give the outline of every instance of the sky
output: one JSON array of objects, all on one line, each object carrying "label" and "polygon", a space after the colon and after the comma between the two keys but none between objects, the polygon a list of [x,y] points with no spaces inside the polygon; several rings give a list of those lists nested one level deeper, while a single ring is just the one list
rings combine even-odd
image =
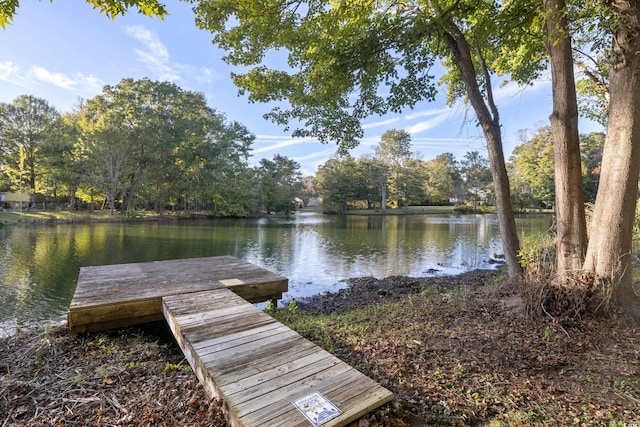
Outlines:
[{"label": "sky", "polygon": [[[162,20],[141,15],[134,11],[112,20],[82,1],[59,0],[52,3],[47,1],[22,1],[12,24],[0,31],[0,102],[9,102],[21,95],[32,95],[45,99],[62,113],[70,112],[80,99],[89,99],[101,93],[104,85],[115,85],[123,78],[148,78],[159,81],[170,81],[185,89],[204,93],[210,106],[231,120],[242,122],[256,137],[250,162],[255,165],[263,158],[272,158],[276,154],[284,155],[298,162],[304,175],[311,175],[336,152],[336,144],[322,144],[312,139],[292,138],[285,129],[264,119],[263,115],[271,110],[269,105],[249,102],[246,96],[240,96],[230,77],[233,68],[221,60],[225,53],[211,43],[211,34],[196,27],[190,5],[184,2],[166,2],[169,15]],[[478,151],[486,157],[486,146],[480,128],[476,126],[473,112],[463,105],[447,107],[444,86],[435,102],[420,102],[413,109],[397,114],[369,117],[362,123],[365,134],[358,147],[351,151],[355,157],[372,154],[383,133],[390,129],[404,129],[412,135],[412,150],[424,160],[429,160],[444,152],[451,152],[459,160],[469,151]],[[519,141],[518,132],[526,128],[530,134],[541,125],[547,125],[552,106],[550,77],[544,77],[530,86],[520,87],[514,84],[501,85],[499,78],[495,82],[494,95],[499,109],[503,132],[503,144],[507,159]],[[597,124],[581,121],[580,133],[602,130]]]}]

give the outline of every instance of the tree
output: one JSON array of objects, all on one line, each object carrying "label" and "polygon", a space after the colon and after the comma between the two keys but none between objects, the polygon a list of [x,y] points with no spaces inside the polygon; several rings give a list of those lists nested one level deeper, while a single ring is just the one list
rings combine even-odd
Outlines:
[{"label": "tree", "polygon": [[167,206],[174,208],[180,203],[185,210],[208,208],[216,215],[244,216],[257,209],[248,160],[250,148],[255,138],[246,127],[237,122],[228,122],[223,115],[210,108],[202,94],[184,90],[171,83],[142,80],[124,79],[115,86],[106,86],[101,94],[86,102],[82,131],[86,153],[91,165],[88,175],[92,177],[92,183],[104,191],[112,209],[116,207],[116,197],[121,203],[122,210],[127,211],[137,205],[160,212]]},{"label": "tree", "polygon": [[[110,18],[114,18],[119,15],[123,15],[128,12],[130,7],[136,6],[140,13],[153,17],[154,16],[162,18],[168,14],[164,5],[155,0],[86,0],[92,5]],[[19,0],[4,0],[0,2],[0,27],[4,29],[6,25],[11,23],[16,13],[16,10],[19,6]]]},{"label": "tree", "polygon": [[525,206],[550,208],[554,206],[555,198],[554,167],[554,145],[550,127],[540,127],[530,139],[523,131],[521,137],[523,143],[514,149],[509,163],[510,177],[511,181],[514,186],[513,193],[515,198],[521,202],[521,207]]},{"label": "tree", "polygon": [[304,207],[307,207],[311,199],[316,197],[317,193],[316,189],[314,185],[314,176],[305,176],[302,180],[298,196],[302,201]]},{"label": "tree", "polygon": [[116,209],[116,203],[126,184],[126,175],[136,167],[130,163],[131,155],[131,147],[127,140],[126,134],[118,127],[112,127],[109,122],[101,119],[98,112],[88,104],[79,117],[78,124],[82,132],[82,149],[86,154],[87,179],[90,186],[98,189],[104,197],[109,206],[109,214],[114,216]]},{"label": "tree", "polygon": [[378,202],[382,210],[386,210],[387,197],[388,175],[388,168],[383,162],[376,158],[370,157],[362,157],[357,160],[357,170],[359,174],[359,193],[358,197],[366,201],[367,208],[371,208]]},{"label": "tree", "polygon": [[638,194],[638,181],[640,174],[640,106],[637,101],[640,97],[640,46],[640,5],[636,2],[614,0],[602,3],[608,16],[601,16],[599,22],[610,26],[611,44],[609,75],[610,101],[608,112],[607,131],[603,153],[601,174],[591,227],[591,232],[585,259],[584,270],[592,274],[597,283],[603,283],[606,289],[612,289],[617,301],[623,306],[628,314],[640,318],[640,298],[633,289],[631,269],[632,231]]},{"label": "tree", "polygon": [[574,279],[581,270],[587,245],[587,234],[582,185],[582,172],[578,126],[578,108],[573,70],[572,49],[566,14],[566,5],[564,0],[544,0],[544,3],[552,79],[553,111],[550,117],[553,139],[555,168],[556,258],[558,279],[566,281]]},{"label": "tree", "polygon": [[[512,209],[501,138],[499,117],[491,87],[492,63],[485,61],[485,57],[517,49],[526,54],[526,42],[531,36],[525,31],[512,31],[536,24],[533,14],[518,15],[510,2],[479,2],[468,0],[457,2],[433,0],[417,2],[390,1],[382,6],[377,2],[286,1],[282,0],[221,2],[213,0],[195,1],[196,24],[213,33],[213,42],[228,52],[225,61],[250,70],[244,74],[233,74],[234,83],[253,101],[267,102],[287,100],[290,109],[279,103],[266,117],[284,125],[296,120],[303,126],[293,132],[294,136],[314,136],[323,142],[336,141],[342,151],[354,146],[362,135],[360,120],[365,116],[410,108],[420,101],[434,99],[437,82],[430,76],[431,66],[441,59],[449,72],[444,82],[449,84],[451,99],[467,98],[473,109],[487,141],[503,245],[510,275],[518,275],[522,271],[518,257],[519,243]],[[274,70],[263,65],[265,56],[277,50],[287,50],[290,70]],[[526,69],[529,75],[541,68]],[[509,47],[497,49],[498,42]]]},{"label": "tree", "polygon": [[[533,136],[529,137],[522,130],[521,135],[522,143],[515,148],[509,160],[508,166],[514,199],[521,209],[525,207],[552,207],[555,201],[554,162],[554,152],[551,128],[547,125],[539,128]],[[586,201],[594,203],[601,169],[602,151],[605,135],[598,132],[580,136],[580,149],[582,160],[582,184]]]},{"label": "tree", "polygon": [[76,193],[86,173],[86,168],[79,143],[80,137],[80,129],[78,123],[77,113],[73,114],[64,114],[57,122],[51,131],[51,136],[41,148],[43,172],[43,190],[46,195],[50,195],[56,198],[66,193],[69,198],[69,208],[73,211],[76,207]]},{"label": "tree", "polygon": [[[640,298],[633,289],[630,264],[633,220],[638,192],[638,177],[640,173],[640,137],[639,133],[640,108],[632,101],[640,92],[640,60],[637,55],[640,45],[640,4],[623,0],[592,1],[588,6],[581,4],[574,8],[565,8],[562,2],[551,1],[547,3],[549,13],[543,15],[549,30],[551,47],[558,47],[556,59],[566,64],[555,71],[562,70],[552,84],[571,86],[572,67],[566,65],[572,53],[565,48],[560,53],[560,46],[569,43],[569,33],[578,43],[578,63],[584,65],[582,59],[587,58],[596,68],[580,67],[590,80],[591,93],[599,94],[601,111],[607,111],[607,134],[604,147],[600,181],[591,226],[591,232],[581,270],[583,277],[590,277],[595,283],[594,289],[602,290],[605,309],[611,293],[630,315],[640,318]],[[565,268],[561,263],[568,259],[569,269],[580,258],[582,245],[578,243],[577,235],[569,236],[563,244],[570,241],[576,249],[574,254],[559,253],[559,269]],[[569,169],[575,162],[575,154],[555,160],[559,167]],[[573,212],[568,221],[574,221],[574,228],[580,219],[575,206],[569,206],[566,212]],[[567,193],[577,191],[573,177]],[[568,234],[560,233],[559,240],[565,238]],[[564,15],[569,17],[567,24],[563,22]],[[608,98],[605,94],[608,80]],[[595,304],[599,309],[603,304]]]},{"label": "tree", "polygon": [[390,175],[390,179],[387,180],[390,188],[392,197],[394,198],[396,207],[400,207],[400,199],[403,198],[406,209],[406,198],[402,197],[403,191],[402,186],[401,177],[405,170],[405,163],[412,157],[411,146],[411,137],[409,133],[403,130],[397,130],[393,129],[383,133],[380,141],[375,150],[375,157],[383,164]]},{"label": "tree", "polygon": [[272,212],[281,212],[287,214],[295,210],[294,200],[297,192],[298,192],[302,177],[299,164],[285,156],[275,155],[273,160],[264,159],[260,160],[260,165],[256,169],[256,176],[259,183],[259,192],[262,205],[268,214]]},{"label": "tree", "polygon": [[176,192],[175,184],[179,181],[175,178],[179,172],[176,168],[176,154],[183,152],[180,148],[185,145],[197,150],[209,137],[215,138],[215,132],[225,133],[215,126],[221,126],[222,121],[209,108],[203,95],[181,89],[177,85],[167,82],[155,82],[145,78],[141,80],[124,79],[114,86],[105,86],[102,94],[87,101],[87,108],[92,111],[95,120],[108,130],[111,137],[117,136],[126,146],[128,169],[124,172],[125,186],[122,190],[123,210],[128,211],[134,207],[137,197],[141,195],[140,205],[146,205],[149,199],[155,200],[155,209],[161,209],[172,193]]},{"label": "tree", "polygon": [[449,204],[454,197],[456,187],[460,185],[461,178],[458,168],[458,163],[455,159],[452,153],[442,153],[432,160],[426,162],[425,166],[426,170],[426,177],[425,188],[429,203],[438,205],[445,204]]},{"label": "tree", "polygon": [[488,164],[489,163],[487,159],[480,155],[478,151],[473,151],[471,152],[467,152],[461,162],[461,171],[465,181],[468,194],[472,195],[473,208],[474,212],[477,208],[477,203],[486,186],[491,182],[491,173]]},{"label": "tree", "polygon": [[397,181],[398,186],[405,210],[408,205],[421,205],[425,203],[427,198],[425,187],[425,181],[427,176],[425,163],[421,160],[416,158],[410,158],[405,162],[403,172]]},{"label": "tree", "polygon": [[357,168],[356,161],[349,155],[332,158],[319,167],[316,176],[316,181],[319,191],[323,198],[323,204],[325,208],[325,212],[336,212],[343,213],[347,211],[349,203],[355,200],[359,187],[359,181],[357,175]]},{"label": "tree", "polygon": [[41,166],[42,158],[40,154],[40,149],[49,139],[60,116],[54,107],[50,106],[46,100],[27,95],[23,95],[15,99],[10,103],[0,103],[0,144],[3,148],[4,155],[3,160],[5,172],[10,176],[16,190],[23,189],[23,185],[28,189],[31,196],[31,203],[34,204],[37,187],[40,183]]},{"label": "tree", "polygon": [[580,142],[580,150],[582,158],[583,172],[583,188],[585,201],[591,203],[595,203],[599,182],[602,164],[602,156],[605,138],[605,134],[600,132],[595,132],[585,135],[581,135]]}]

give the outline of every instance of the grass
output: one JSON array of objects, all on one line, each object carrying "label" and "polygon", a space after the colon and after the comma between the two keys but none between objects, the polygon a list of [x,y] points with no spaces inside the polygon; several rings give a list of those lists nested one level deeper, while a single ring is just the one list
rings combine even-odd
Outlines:
[{"label": "grass", "polygon": [[357,209],[349,210],[345,213],[348,215],[408,215],[431,214],[447,214],[455,212],[455,206],[409,206],[406,210],[403,208],[392,209],[390,208],[383,211],[380,209]]},{"label": "grass", "polygon": [[128,217],[118,212],[113,216],[110,215],[108,210],[93,211],[95,212],[83,211],[26,211],[22,212],[14,211],[0,211],[0,224],[9,225],[23,224],[44,223],[64,222],[68,223],[83,222],[103,222],[129,220],[151,219],[159,216],[157,213],[149,211],[135,211]]},{"label": "grass", "polygon": [[288,307],[270,311],[278,320],[345,361],[392,391],[403,409],[397,415],[406,426],[439,425],[539,426],[552,425],[624,425],[640,421],[640,383],[636,361],[636,328],[603,319],[592,319],[563,326],[551,319],[528,320],[514,311],[504,310],[502,300],[508,290],[498,284],[487,283],[486,287],[464,286],[457,288],[431,287],[398,300],[371,304],[332,314],[313,313],[302,309],[293,301]]},{"label": "grass", "polygon": [[[117,211],[114,217],[110,215],[108,210],[100,210],[92,212],[86,211],[20,211],[0,211],[0,226],[5,225],[50,223],[59,222],[68,223],[91,222],[102,222],[140,220],[148,220],[161,217],[157,212],[149,211],[135,211],[126,216]],[[379,209],[356,209],[347,211],[346,215],[410,215],[433,214],[450,214],[459,212],[455,206],[410,206],[406,210],[402,208],[396,209],[387,209],[383,211]],[[309,207],[301,210],[305,212],[322,212],[322,207]],[[171,216],[178,218],[186,212],[173,213],[167,212],[161,216]],[[206,212],[195,213],[190,211],[188,215],[201,215],[206,216]],[[492,213],[491,209],[482,212]]]}]

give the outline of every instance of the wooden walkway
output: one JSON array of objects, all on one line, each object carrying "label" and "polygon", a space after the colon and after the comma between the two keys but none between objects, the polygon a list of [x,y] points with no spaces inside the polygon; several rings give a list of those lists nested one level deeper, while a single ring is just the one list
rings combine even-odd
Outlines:
[{"label": "wooden walkway", "polygon": [[282,294],[288,290],[288,279],[240,259],[230,256],[219,257],[195,258],[139,263],[83,267],[80,270],[77,286],[68,311],[68,325],[71,333],[92,332],[111,328],[128,326],[162,319],[162,296],[224,288],[229,288],[249,302],[258,302],[283,298]]},{"label": "wooden walkway", "polygon": [[336,357],[317,346],[228,290],[220,289],[192,294],[163,297],[163,310],[170,327],[192,368],[210,396],[216,397],[221,401],[230,425],[247,427],[302,426],[312,425],[292,403],[298,399],[318,391],[343,413],[322,426],[342,426],[359,418],[374,409],[393,399],[392,393]]},{"label": "wooden walkway", "polygon": [[220,401],[231,427],[313,426],[294,404],[297,400],[318,392],[342,412],[321,426],[344,426],[394,398],[392,393],[339,359],[317,346],[255,307],[251,302],[280,298],[287,291],[288,279],[234,257],[203,258],[81,268],[77,288],[68,312],[69,330],[74,333],[124,326],[165,318],[184,354],[209,396]]}]

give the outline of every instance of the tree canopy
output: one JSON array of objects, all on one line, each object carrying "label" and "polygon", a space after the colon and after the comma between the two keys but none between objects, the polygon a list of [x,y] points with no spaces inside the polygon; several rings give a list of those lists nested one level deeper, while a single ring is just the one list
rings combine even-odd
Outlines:
[{"label": "tree canopy", "polygon": [[[148,16],[162,18],[168,14],[165,5],[156,0],[85,0],[90,4],[108,17],[113,19],[119,15],[123,15],[129,11],[129,9],[135,6],[140,13]],[[0,27],[5,29],[7,24],[11,24],[18,8],[20,4],[19,0],[0,0]]]},{"label": "tree canopy", "polygon": [[[492,93],[491,75],[510,72],[516,81],[527,81],[539,74],[545,66],[530,57],[539,58],[544,50],[543,27],[537,17],[538,8],[528,9],[519,2],[492,2],[433,0],[424,2],[298,1],[270,0],[259,2],[244,0],[233,1],[195,0],[196,25],[213,33],[213,41],[227,52],[226,62],[248,71],[231,75],[242,93],[246,93],[251,101],[276,103],[267,117],[280,124],[300,123],[300,127],[293,132],[293,136],[313,136],[324,142],[337,142],[341,150],[353,147],[362,135],[361,120],[366,116],[397,112],[415,106],[418,101],[434,100],[438,83],[445,83],[451,100],[464,99],[472,106],[487,140],[503,241],[510,274],[519,274],[521,270],[517,258],[519,244],[510,202],[509,186],[501,140],[499,115]],[[287,57],[287,67],[268,68],[266,58],[284,53]],[[432,71],[435,64],[445,65],[446,76],[438,82]]]}]

